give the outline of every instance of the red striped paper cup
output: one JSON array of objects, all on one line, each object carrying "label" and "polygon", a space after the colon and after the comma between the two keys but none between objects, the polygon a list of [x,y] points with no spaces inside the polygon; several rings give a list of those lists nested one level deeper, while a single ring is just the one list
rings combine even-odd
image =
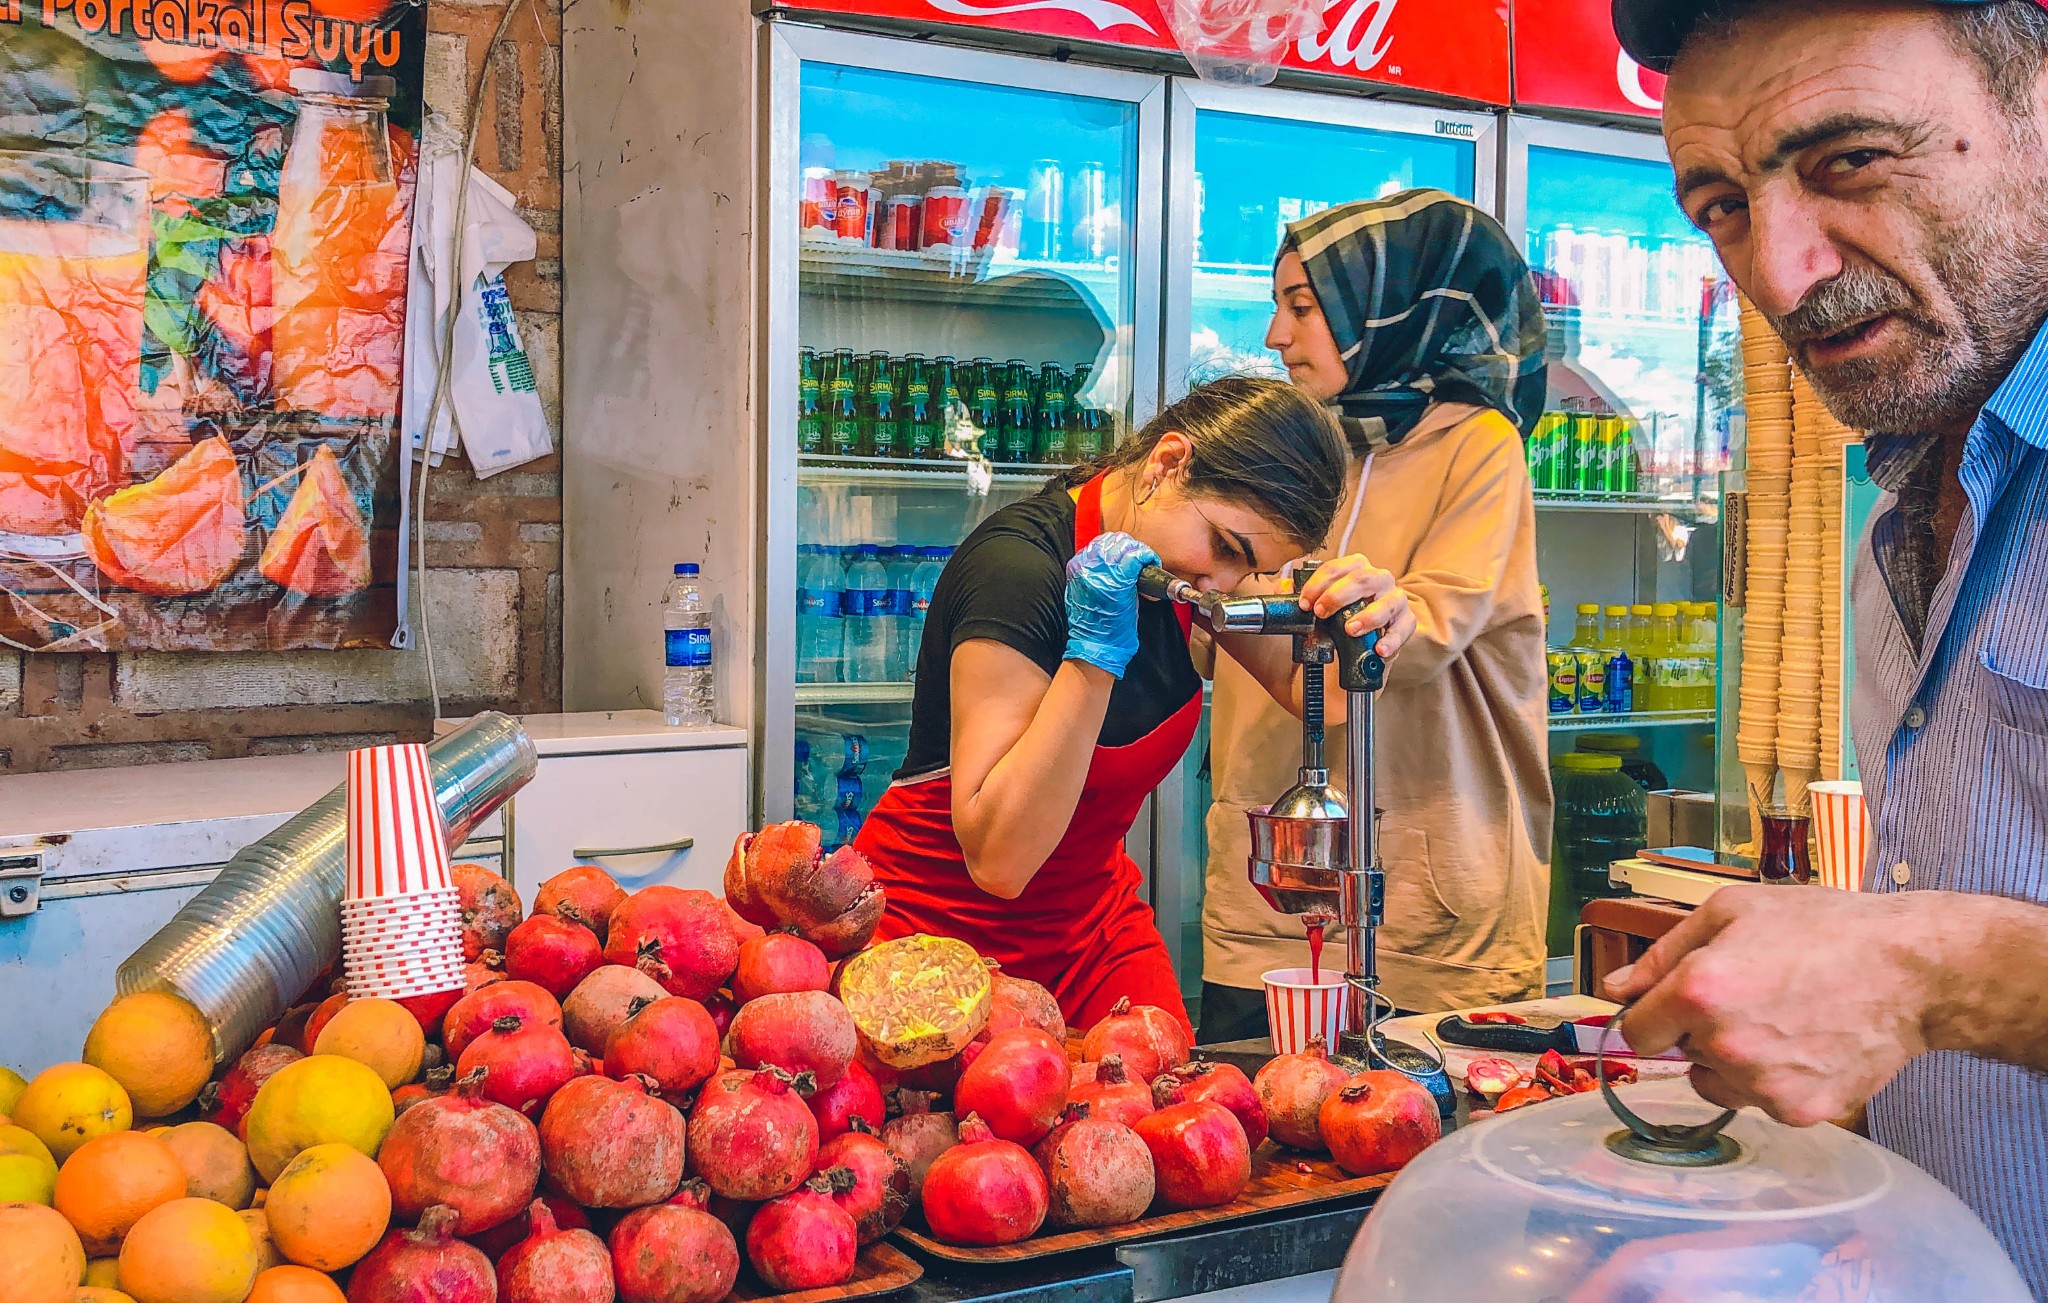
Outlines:
[{"label": "red striped paper cup", "polygon": [[1851,891],[1861,890],[1863,868],[1870,837],[1867,809],[1860,781],[1824,781],[1810,784],[1808,790],[1812,802],[1818,866],[1823,885]]},{"label": "red striped paper cup", "polygon": [[348,837],[348,900],[398,899],[452,890],[448,853],[424,745],[400,744],[359,749],[349,754],[347,793]]},{"label": "red striped paper cup", "polygon": [[1312,1038],[1321,1035],[1332,1053],[1336,1051],[1344,1023],[1345,979],[1343,972],[1325,967],[1319,976],[1310,968],[1283,968],[1262,973],[1272,1044],[1277,1055],[1303,1052]]}]

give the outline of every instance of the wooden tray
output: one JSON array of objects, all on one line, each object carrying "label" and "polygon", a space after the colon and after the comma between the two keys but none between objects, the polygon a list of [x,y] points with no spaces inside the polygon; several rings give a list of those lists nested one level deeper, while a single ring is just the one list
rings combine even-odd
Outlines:
[{"label": "wooden tray", "polygon": [[744,1270],[730,1298],[751,1301],[771,1300],[775,1303],[831,1303],[836,1300],[877,1296],[905,1288],[922,1277],[923,1269],[917,1262],[893,1246],[884,1242],[871,1245],[860,1251],[853,1278],[837,1286],[779,1294],[766,1289],[752,1273]]},{"label": "wooden tray", "polygon": [[895,1234],[925,1253],[953,1262],[987,1264],[1013,1262],[1137,1240],[1162,1234],[1210,1226],[1263,1213],[1352,1196],[1384,1188],[1393,1180],[1393,1173],[1367,1177],[1349,1177],[1325,1155],[1306,1155],[1280,1149],[1269,1142],[1254,1155],[1251,1181],[1242,1197],[1228,1204],[1206,1209],[1163,1213],[1114,1227],[1047,1233],[1014,1244],[984,1248],[947,1245],[906,1224]]}]

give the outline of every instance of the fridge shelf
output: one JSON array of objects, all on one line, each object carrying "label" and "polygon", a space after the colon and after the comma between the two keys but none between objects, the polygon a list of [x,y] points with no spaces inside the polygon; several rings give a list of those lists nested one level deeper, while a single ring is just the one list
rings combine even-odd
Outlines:
[{"label": "fridge shelf", "polygon": [[1669,314],[1594,308],[1578,305],[1546,303],[1542,307],[1546,318],[1553,325],[1574,322],[1580,325],[1618,331],[1659,330],[1682,332],[1689,338],[1697,336],[1701,328],[1700,318],[1693,314]]},{"label": "fridge shelf", "polygon": [[[822,483],[879,486],[907,486],[964,490],[966,486],[966,462],[952,459],[917,462],[891,458],[843,457],[820,454],[799,454],[799,477],[806,484]],[[1031,486],[1067,469],[1063,464],[999,464],[992,472],[996,484]]]},{"label": "fridge shelf", "polygon": [[1678,727],[1713,726],[1716,721],[1716,712],[1701,711],[1640,712],[1616,714],[1559,715],[1550,717],[1549,730],[1554,733]]},{"label": "fridge shelf", "polygon": [[794,690],[797,706],[906,703],[913,699],[914,684],[908,681],[868,683],[799,683]]},{"label": "fridge shelf", "polygon": [[1087,303],[1110,304],[1118,301],[1126,271],[1117,263],[1082,263],[961,257],[933,258],[921,252],[806,244],[801,253],[800,284],[804,293],[840,292],[864,301],[888,300],[1036,310],[1060,308],[1089,313]]},{"label": "fridge shelf", "polygon": [[1692,499],[1663,498],[1644,494],[1587,494],[1565,491],[1539,490],[1534,492],[1535,505],[1539,510],[1644,514],[1665,514],[1688,515],[1704,513],[1712,509],[1712,504]]}]

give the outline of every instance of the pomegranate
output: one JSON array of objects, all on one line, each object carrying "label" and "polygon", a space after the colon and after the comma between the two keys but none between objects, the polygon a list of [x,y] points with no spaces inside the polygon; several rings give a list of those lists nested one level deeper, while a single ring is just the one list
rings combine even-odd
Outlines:
[{"label": "pomegranate", "polygon": [[610,1241],[613,1269],[620,1303],[717,1303],[733,1290],[740,1268],[739,1247],[730,1227],[706,1211],[702,1182],[687,1182],[671,1201],[626,1213],[613,1230]]},{"label": "pomegranate", "polygon": [[499,1018],[518,1016],[524,1024],[561,1028],[562,1018],[560,1006],[552,994],[530,982],[508,980],[491,984],[465,996],[449,1010],[442,1029],[443,1044],[449,1054],[458,1061],[470,1042],[490,1029]]},{"label": "pomegranate", "polygon": [[749,941],[767,935],[767,929],[760,925],[742,917],[721,897],[721,902],[725,907],[728,926],[742,945]]},{"label": "pomegranate", "polygon": [[712,1018],[722,1040],[729,1030],[732,1020],[736,1013],[736,1006],[732,998],[723,991],[706,998],[702,1003]]},{"label": "pomegranate", "polygon": [[838,959],[859,951],[868,943],[885,910],[885,897],[866,858],[849,844],[823,856],[821,831],[813,824],[793,820],[739,836],[725,871],[725,895],[735,914],[764,927],[787,926],[818,946],[829,958]]},{"label": "pomegranate", "polygon": [[844,1076],[857,1046],[855,1023],[843,1004],[821,990],[766,995],[741,1005],[735,1014],[729,1035],[733,1056],[740,1067],[777,1067],[793,1075],[811,1072],[818,1087],[831,1087]]},{"label": "pomegranate", "polygon": [[818,1126],[821,1143],[838,1137],[852,1130],[857,1122],[865,1124],[870,1131],[879,1131],[886,1115],[886,1106],[880,1087],[857,1057],[847,1068],[840,1080],[828,1088],[816,1091],[807,1101]]},{"label": "pomegranate", "polygon": [[1152,1153],[1159,1198],[1166,1206],[1177,1209],[1205,1208],[1228,1203],[1237,1198],[1249,1183],[1251,1171],[1250,1149],[1242,1126],[1227,1108],[1206,1099],[1168,1106],[1140,1121],[1134,1129]]},{"label": "pomegranate", "polygon": [[831,976],[831,964],[817,946],[797,936],[781,933],[765,933],[742,944],[732,982],[733,997],[740,1004],[768,994],[827,990]]},{"label": "pomegranate", "polygon": [[1268,1119],[1271,1138],[1283,1145],[1300,1150],[1315,1151],[1323,1148],[1318,1118],[1324,1101],[1350,1075],[1329,1060],[1325,1038],[1316,1036],[1301,1053],[1277,1056],[1261,1067],[1252,1082]]},{"label": "pomegranate", "polygon": [[308,1017],[303,1034],[303,1047],[309,1051],[317,1042],[320,1033],[331,1019],[350,1001],[346,993],[338,992],[324,999]]},{"label": "pomegranate", "polygon": [[1027,1149],[994,1137],[980,1117],[970,1114],[960,1122],[959,1143],[937,1157],[924,1180],[922,1207],[933,1236],[951,1245],[988,1246],[1013,1243],[1036,1233],[1048,1212],[1049,1191],[1045,1175]]},{"label": "pomegranate", "polygon": [[724,905],[708,892],[654,884],[627,898],[612,912],[605,955],[609,963],[640,968],[661,983],[669,993],[703,1001],[723,987],[737,965],[739,943],[727,925]]},{"label": "pomegranate", "polygon": [[464,966],[464,994],[472,993],[484,986],[507,980],[503,969],[504,959],[501,951],[489,950]]},{"label": "pomegranate", "polygon": [[456,1212],[440,1204],[422,1211],[417,1230],[393,1230],[353,1268],[347,1292],[348,1303],[496,1303],[497,1284],[491,1261],[477,1248],[453,1238]]},{"label": "pomegranate", "polygon": [[1087,1104],[1091,1117],[1119,1122],[1127,1126],[1133,1126],[1156,1109],[1151,1090],[1143,1083],[1130,1080],[1120,1055],[1110,1053],[1100,1064],[1084,1065],[1093,1068],[1087,1079],[1070,1085],[1069,1098],[1071,1102]]},{"label": "pomegranate", "polygon": [[[1084,1085],[1096,1082],[1101,1064],[1085,1060],[1071,1064],[1070,1075],[1070,1094]],[[1119,1055],[1119,1065],[1121,1060]]]},{"label": "pomegranate", "polygon": [[420,1025],[424,1035],[431,1039],[439,1034],[446,1014],[468,991],[466,987],[446,991],[402,998],[396,1001],[409,1012]]},{"label": "pomegranate", "polygon": [[612,1303],[615,1295],[611,1258],[604,1241],[587,1229],[558,1229],[553,1213],[544,1200],[536,1199],[529,1208],[530,1233],[501,1257],[496,1270],[500,1303]]},{"label": "pomegranate", "polygon": [[686,1125],[677,1109],[649,1095],[645,1079],[617,1081],[597,1076],[577,1077],[557,1091],[542,1115],[539,1130],[544,1169],[565,1194],[587,1208],[634,1208],[670,1196],[683,1178]]},{"label": "pomegranate", "polygon": [[1083,1044],[1084,1059],[1099,1061],[1112,1052],[1121,1055],[1127,1074],[1146,1083],[1168,1069],[1178,1067],[1190,1060],[1191,1043],[1184,1025],[1174,1015],[1155,1006],[1132,1006],[1128,998],[1121,998],[1113,1007],[1110,1014],[1088,1031]]},{"label": "pomegranate", "polygon": [[455,1070],[451,1067],[441,1066],[427,1071],[422,1081],[402,1086],[392,1093],[394,1113],[401,1114],[410,1108],[447,1093],[453,1088]]},{"label": "pomegranate", "polygon": [[853,1184],[852,1174],[843,1169],[817,1175],[795,1191],[768,1202],[753,1215],[745,1235],[748,1260],[769,1288],[784,1292],[837,1286],[852,1277],[860,1246],[854,1218],[834,1200],[835,1189]]},{"label": "pomegranate", "polygon": [[[1491,1105],[1520,1083],[1521,1071],[1512,1061],[1496,1057],[1474,1059],[1466,1066],[1465,1079],[1469,1090],[1480,1097],[1486,1105]],[[1339,1084],[1344,1080],[1340,1073]],[[1321,1101],[1317,1100],[1319,1110]]]},{"label": "pomegranate", "polygon": [[541,884],[534,903],[534,913],[554,916],[584,926],[602,941],[607,938],[609,921],[616,907],[627,898],[627,893],[602,869],[589,865],[579,865],[552,877]]},{"label": "pomegranate", "polygon": [[881,1140],[903,1162],[911,1176],[911,1201],[918,1202],[929,1169],[938,1156],[959,1143],[959,1134],[954,1113],[929,1111],[930,1096],[914,1091],[903,1091],[898,1093],[902,1115],[888,1121],[881,1130]]},{"label": "pomegranate", "polygon": [[525,915],[521,900],[511,882],[480,865],[469,863],[451,865],[451,877],[458,894],[462,920],[465,960],[477,961],[485,951],[504,951],[507,937]]},{"label": "pomegranate", "polygon": [[954,1100],[959,1112],[979,1115],[994,1135],[1020,1145],[1036,1144],[1057,1122],[1066,1103],[1070,1071],[1063,1047],[1044,1032],[1033,1028],[1019,1028],[996,1035],[962,1075]]},{"label": "pomegranate", "polygon": [[790,1076],[776,1069],[724,1072],[711,1081],[700,1096],[688,1124],[688,1147],[691,1170],[703,1178],[714,1192],[731,1199],[761,1201],[791,1192],[814,1172],[818,1148],[817,1125],[801,1095],[793,1089]]},{"label": "pomegranate", "polygon": [[631,1016],[633,1001],[657,1001],[668,994],[654,978],[633,968],[617,965],[605,965],[584,978],[562,1003],[563,1030],[573,1045],[592,1055],[603,1055],[613,1033]]},{"label": "pomegranate", "polygon": [[832,1197],[853,1218],[862,1246],[881,1240],[901,1222],[910,1205],[910,1176],[907,1166],[863,1123],[820,1147],[817,1160],[820,1171],[830,1174],[845,1172],[849,1178],[842,1189],[836,1179]]},{"label": "pomegranate", "polygon": [[306,1047],[304,1033],[306,1025],[318,1004],[305,1004],[288,1008],[271,1030],[269,1040],[254,1048],[260,1048],[264,1045],[275,1045],[296,1050],[304,1054]]},{"label": "pomegranate", "polygon": [[489,1030],[471,1040],[457,1060],[457,1075],[465,1078],[476,1072],[483,1072],[482,1093],[486,1099],[514,1108],[530,1117],[538,1115],[553,1094],[580,1073],[575,1051],[557,1027],[530,1023],[514,1013],[495,1020]]},{"label": "pomegranate", "polygon": [[902,1073],[884,1064],[870,1052],[864,1043],[856,1049],[855,1060],[873,1079],[886,1096],[901,1084]]},{"label": "pomegranate", "polygon": [[454,1212],[458,1232],[467,1236],[494,1226],[519,1213],[532,1200],[541,1169],[540,1140],[532,1123],[516,1111],[483,1097],[481,1074],[459,1080],[454,1091],[416,1104],[398,1116],[378,1153],[378,1162],[391,1189],[394,1211],[408,1221],[438,1205]]},{"label": "pomegranate", "polygon": [[240,1135],[244,1119],[261,1085],[283,1067],[304,1057],[302,1051],[274,1042],[246,1051],[217,1082],[210,1082],[201,1090],[198,1101],[204,1119]]},{"label": "pomegranate", "polygon": [[1048,1222],[1059,1228],[1106,1227],[1133,1221],[1144,1215],[1155,1194],[1155,1174],[1150,1149],[1127,1124],[1093,1116],[1088,1104],[1070,1104],[1058,1125],[1034,1148],[1033,1155],[1046,1175],[1049,1191]]},{"label": "pomegranate", "polygon": [[[523,1210],[496,1226],[465,1237],[495,1261],[499,1260],[516,1245],[528,1237],[531,1226],[529,1211]],[[588,1218],[580,1207],[565,1197],[551,1192],[542,1192],[537,1202],[545,1202],[557,1229],[592,1229]]]},{"label": "pomegranate", "polygon": [[1249,1148],[1255,1151],[1268,1135],[1268,1118],[1251,1080],[1238,1068],[1227,1063],[1197,1062],[1164,1073],[1152,1083],[1154,1102],[1159,1107],[1195,1100],[1209,1100],[1223,1105],[1236,1116],[1245,1133]]},{"label": "pomegranate", "polygon": [[1020,1027],[1031,1027],[1045,1032],[1064,1045],[1067,1027],[1057,1001],[1047,989],[1038,983],[1003,973],[995,960],[985,960],[991,971],[992,988],[990,1018],[983,1037]]},{"label": "pomegranate", "polygon": [[1426,1088],[1397,1071],[1377,1070],[1355,1073],[1325,1099],[1318,1117],[1323,1141],[1340,1167],[1357,1177],[1399,1170],[1441,1136],[1441,1122],[1434,1099]]},{"label": "pomegranate", "polygon": [[957,1086],[964,1071],[963,1052],[934,1062],[897,1072],[900,1083],[915,1090],[931,1093],[950,1095]]},{"label": "pomegranate", "polygon": [[721,1040],[712,1019],[700,1003],[681,997],[667,996],[654,1000],[635,999],[629,1006],[629,1019],[614,1032],[604,1050],[604,1072],[612,1077],[643,1076],[655,1083],[653,1089],[657,1096],[678,1107],[686,1105],[688,1095],[717,1070]]},{"label": "pomegranate", "polygon": [[505,969],[511,979],[534,982],[559,999],[566,997],[582,980],[603,965],[603,949],[589,929],[550,915],[538,914],[515,927],[505,944]]}]

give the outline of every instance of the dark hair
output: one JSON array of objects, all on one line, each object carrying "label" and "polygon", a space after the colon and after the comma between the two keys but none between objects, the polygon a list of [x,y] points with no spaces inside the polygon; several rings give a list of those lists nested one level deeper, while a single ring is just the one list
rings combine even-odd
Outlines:
[{"label": "dark hair", "polygon": [[1183,489],[1193,495],[1247,506],[1285,531],[1290,539],[1314,548],[1325,540],[1343,496],[1347,457],[1336,421],[1323,406],[1285,381],[1235,375],[1199,385],[1094,461],[1073,467],[1064,474],[1070,484],[1082,483],[1103,471],[1142,463],[1166,432],[1181,432],[1193,445]]},{"label": "dark hair", "polygon": [[[1951,48],[1977,65],[1979,80],[2012,125],[2026,137],[2033,136],[2038,108],[2035,97],[2038,80],[2048,61],[2048,15],[2035,0],[1993,0],[1989,3],[1935,6],[1933,12],[1940,22]],[[1708,8],[1686,36],[1678,54],[1698,44],[1727,41],[1747,17],[1786,4],[1791,0],[1725,0]]]}]

